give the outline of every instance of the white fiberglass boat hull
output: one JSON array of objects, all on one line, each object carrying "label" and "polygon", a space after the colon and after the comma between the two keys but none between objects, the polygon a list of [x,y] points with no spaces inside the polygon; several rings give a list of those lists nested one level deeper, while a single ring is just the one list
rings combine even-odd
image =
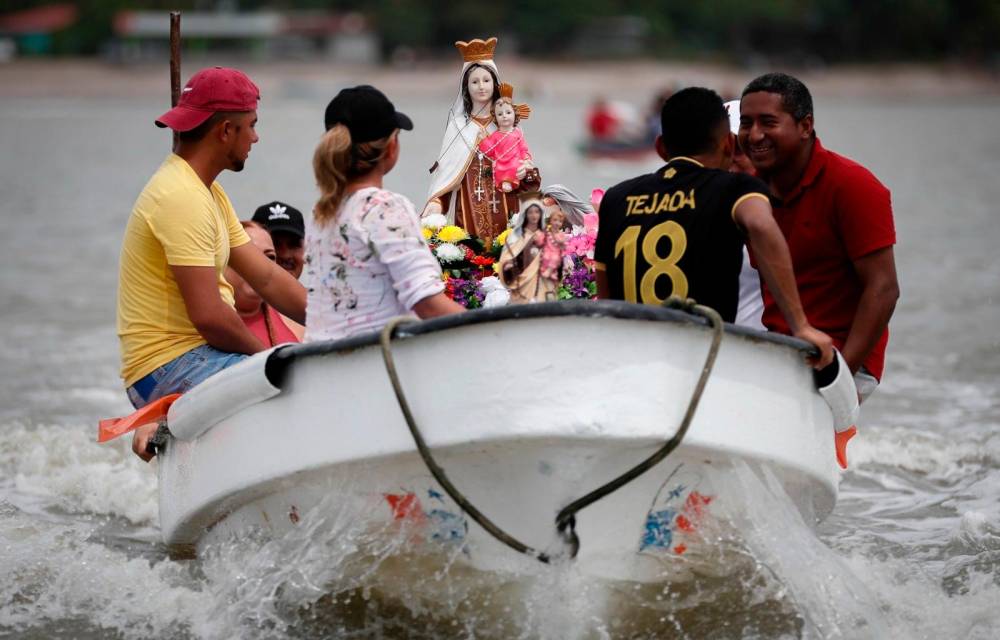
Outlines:
[{"label": "white fiberglass boat hull", "polygon": [[[676,433],[710,345],[711,330],[680,312],[615,302],[545,303],[477,312],[406,326],[392,345],[396,366],[412,411],[436,459],[467,498],[504,530],[534,548],[554,550],[554,519],[559,509],[643,460]],[[464,561],[483,569],[508,567],[516,553],[493,539],[445,496],[420,459],[392,391],[378,345],[371,336],[344,341],[291,346],[258,358],[278,394],[258,402],[236,401],[226,389],[226,371],[204,383],[171,410],[170,421],[183,424],[184,414],[223,417],[200,434],[172,440],[159,458],[160,518],[164,541],[175,547],[194,547],[254,527],[275,533],[294,527],[320,506],[359,504],[374,526],[404,520],[426,528],[427,537],[461,545]],[[815,523],[832,511],[837,493],[832,418],[803,359],[803,343],[729,328],[695,417],[681,447],[646,474],[576,515],[581,546],[576,561],[595,574],[643,581],[665,561],[688,550],[693,525],[716,500],[711,474],[737,460],[770,468],[807,522]],[[251,364],[236,375],[254,376]]]}]

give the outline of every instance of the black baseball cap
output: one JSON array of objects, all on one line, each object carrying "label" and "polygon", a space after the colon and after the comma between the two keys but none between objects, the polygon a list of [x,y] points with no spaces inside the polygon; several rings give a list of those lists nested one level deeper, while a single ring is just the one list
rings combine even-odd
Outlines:
[{"label": "black baseball cap", "polygon": [[344,124],[350,132],[353,143],[364,143],[384,138],[396,129],[413,130],[413,123],[409,117],[396,111],[394,106],[382,92],[370,85],[361,85],[356,87],[343,89],[329,103],[325,112],[325,126],[327,131],[337,124]]},{"label": "black baseball cap", "polygon": [[278,201],[274,201],[257,208],[253,215],[252,220],[264,226],[269,233],[280,232],[286,232],[303,239],[305,234],[303,217],[300,211],[290,205]]}]

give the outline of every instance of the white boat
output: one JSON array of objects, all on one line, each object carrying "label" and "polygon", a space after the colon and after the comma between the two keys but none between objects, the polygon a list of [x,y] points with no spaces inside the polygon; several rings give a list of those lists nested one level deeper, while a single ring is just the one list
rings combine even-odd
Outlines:
[{"label": "white boat", "polygon": [[[405,325],[391,345],[401,387],[432,454],[466,498],[503,530],[533,548],[559,554],[561,541],[554,535],[556,514],[574,499],[615,478],[657,450],[677,431],[706,359],[713,333],[704,319],[670,309],[608,301],[568,301],[482,310]],[[160,520],[164,541],[177,551],[202,549],[206,544],[254,527],[277,536],[334,505],[361,504],[373,527],[411,519],[430,539],[461,547],[459,561],[485,571],[508,566],[518,553],[497,541],[459,509],[435,480],[420,457],[390,384],[376,334],[337,341],[284,346],[254,357],[196,387],[171,406],[168,420],[173,436],[159,456]],[[714,492],[711,472],[738,461],[766,466],[778,479],[807,523],[817,523],[830,513],[837,498],[833,418],[803,357],[810,347],[799,340],[727,326],[706,388],[681,446],[646,473],[576,514],[575,530],[581,543],[574,561],[585,572],[617,579],[649,581],[672,559],[691,550],[694,525],[726,498]]]}]

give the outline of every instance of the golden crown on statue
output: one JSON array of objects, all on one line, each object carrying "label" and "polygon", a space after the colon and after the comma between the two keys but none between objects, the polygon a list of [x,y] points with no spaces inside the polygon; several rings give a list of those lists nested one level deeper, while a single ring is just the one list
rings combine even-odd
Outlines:
[{"label": "golden crown on statue", "polygon": [[456,41],[455,45],[461,54],[465,62],[472,62],[492,60],[497,41],[497,37],[492,37],[485,41],[477,38],[468,42],[462,41]]}]

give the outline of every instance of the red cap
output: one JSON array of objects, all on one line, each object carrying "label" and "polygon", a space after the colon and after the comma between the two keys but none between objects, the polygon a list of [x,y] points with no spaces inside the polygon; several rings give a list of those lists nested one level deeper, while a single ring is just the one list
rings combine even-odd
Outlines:
[{"label": "red cap", "polygon": [[182,90],[177,106],[160,116],[154,123],[160,127],[168,127],[175,131],[182,132],[190,131],[203,123],[216,112],[246,112],[256,110],[259,97],[259,89],[243,72],[230,68],[215,67],[202,70],[193,75]]}]

